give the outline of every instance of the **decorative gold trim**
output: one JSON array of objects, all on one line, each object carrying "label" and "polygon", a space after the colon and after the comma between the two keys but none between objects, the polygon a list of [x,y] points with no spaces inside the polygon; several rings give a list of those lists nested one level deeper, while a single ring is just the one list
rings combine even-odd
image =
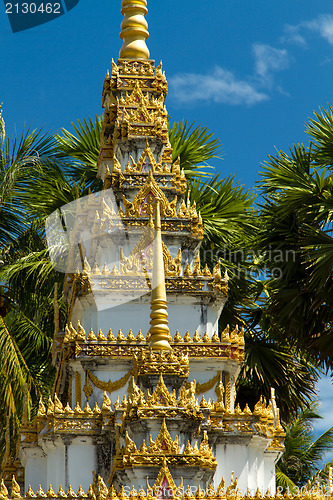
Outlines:
[{"label": "decorative gold trim", "polygon": [[231,377],[230,373],[226,373],[225,376],[225,407],[227,412],[230,412],[231,410]]},{"label": "decorative gold trim", "polygon": [[168,351],[161,350],[154,352],[151,350],[140,349],[138,354],[134,353],[133,357],[134,359],[134,369],[140,376],[144,375],[161,374],[176,375],[180,377],[187,377],[189,373],[189,361],[184,352],[179,352],[176,354],[172,350]]},{"label": "decorative gold trim", "polygon": [[82,402],[81,397],[81,375],[77,370],[75,373],[75,404],[81,406]]},{"label": "decorative gold trim", "polygon": [[[133,440],[129,436],[126,432],[126,442],[125,447],[120,448],[118,435],[118,443],[117,447],[118,451],[115,458],[115,470],[129,467],[138,466],[143,467],[167,465],[172,466],[200,467],[215,470],[217,463],[208,444],[208,437],[205,431],[204,436],[199,448],[196,442],[193,448],[190,442],[187,443],[183,453],[179,453],[178,434],[174,440],[172,440],[164,419],[160,431],[154,442],[149,436],[149,445],[148,449],[144,440],[138,450]],[[109,477],[111,481],[114,470]]]},{"label": "decorative gold trim", "polygon": [[[166,460],[164,460],[163,464],[159,472],[156,480],[152,488],[152,490],[158,498],[159,494],[159,490],[163,483],[164,478],[166,478],[168,485],[168,486],[172,491],[173,493],[176,492],[177,488],[166,462]],[[181,479],[181,483],[179,487],[179,491],[183,490],[182,489],[182,477]]]},{"label": "decorative gold trim", "polygon": [[109,380],[107,382],[99,380],[90,370],[87,370],[87,376],[86,374],[87,380],[91,381],[98,389],[111,393],[125,386],[128,381],[133,373],[132,370],[128,371],[128,373],[127,373],[118,380],[114,381]]},{"label": "decorative gold trim", "polygon": [[[54,491],[51,484],[45,494],[41,486],[34,492],[30,486],[25,495],[21,496],[21,490],[16,480],[12,487],[12,494],[10,495],[3,479],[0,484],[0,500],[7,500],[42,498],[52,498],[56,500],[79,498],[77,499],[86,498],[93,500],[97,497],[100,500],[106,500],[106,498],[113,500],[133,500],[142,499],[159,500],[158,492],[165,476],[166,477],[171,491],[182,493],[183,489],[182,478],[179,488],[174,482],[167,464],[168,462],[162,457],[160,465],[160,471],[154,485],[150,486],[147,480],[147,486],[148,496],[142,487],[137,493],[133,485],[128,497],[123,487],[117,492],[113,484],[108,490],[102,478],[99,475],[96,484],[90,485],[86,493],[85,493],[81,485],[76,494],[70,484],[66,493],[61,485],[56,493]],[[203,500],[219,500],[223,498],[230,500],[236,499],[241,500],[260,500],[264,498],[272,500],[281,500],[281,493],[278,491],[274,494],[267,489],[267,492],[261,491],[258,487],[255,491],[248,489],[246,493],[242,494],[237,485],[237,479],[232,472],[230,484],[226,489],[226,480],[222,477],[220,482],[215,490],[211,483],[205,492],[199,485],[194,495],[189,487],[181,494],[175,497],[184,500],[194,500],[195,498]],[[329,492],[326,487],[321,485],[317,488],[307,484],[306,489],[306,498],[310,500],[326,500]],[[288,500],[297,500],[300,495],[293,495],[289,493]]]},{"label": "decorative gold trim", "polygon": [[153,214],[153,206],[157,198],[160,201],[161,205],[161,215],[165,217],[176,217],[176,213],[177,195],[172,202],[169,202],[162,190],[159,187],[154,178],[151,170],[150,169],[146,182],[134,198],[132,202],[128,201],[124,195],[123,200],[125,211],[124,217],[132,217],[136,218]]},{"label": "decorative gold trim", "polygon": [[218,371],[216,375],[211,379],[201,384],[198,382],[196,382],[196,394],[199,395],[208,391],[214,387],[216,383],[220,380],[221,375],[221,371]]}]

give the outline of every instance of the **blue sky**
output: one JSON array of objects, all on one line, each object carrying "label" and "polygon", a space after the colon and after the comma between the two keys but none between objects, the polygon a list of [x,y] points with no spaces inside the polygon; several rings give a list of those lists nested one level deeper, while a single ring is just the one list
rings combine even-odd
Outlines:
[{"label": "blue sky", "polygon": [[[330,0],[251,0],[213,0],[208,3],[195,0],[169,0],[165,2],[150,0],[148,17],[150,36],[148,43],[152,58],[163,61],[169,84],[167,108],[173,120],[187,118],[210,127],[223,143],[223,161],[215,161],[215,167],[225,175],[232,173],[250,188],[258,178],[257,173],[268,154],[274,154],[275,148],[286,150],[294,142],[308,140],[304,131],[305,121],[321,106],[333,101],[332,75],[333,55],[333,6]],[[4,114],[8,132],[12,131],[15,123],[19,131],[24,123],[54,131],[63,126],[69,129],[71,121],[79,117],[101,113],[101,92],[105,71],[111,64],[111,58],[117,59],[120,47],[119,28],[122,17],[120,13],[120,0],[92,2],[80,0],[76,7],[60,18],[36,28],[13,34],[3,7],[0,16],[1,69],[0,102],[4,101]]]},{"label": "blue sky", "polygon": [[[149,45],[151,56],[158,63],[162,58],[169,84],[167,109],[173,120],[188,119],[209,127],[223,143],[223,160],[213,163],[224,176],[231,174],[251,188],[255,185],[261,165],[276,148],[286,150],[293,142],[306,141],[305,123],[319,108],[333,102],[333,0],[215,0],[208,1],[189,0],[148,1]],[[13,34],[2,3],[0,7],[0,27],[1,63],[0,94],[7,132],[12,133],[15,127],[21,132],[23,125],[55,131],[62,127],[69,128],[72,120],[101,113],[101,94],[105,71],[111,67],[111,58],[117,59],[121,43],[119,36],[121,17],[120,10],[121,0],[101,0],[97,2],[80,0],[76,7],[60,18],[36,28]],[[325,384],[325,424],[333,426],[332,407],[333,387]]]}]

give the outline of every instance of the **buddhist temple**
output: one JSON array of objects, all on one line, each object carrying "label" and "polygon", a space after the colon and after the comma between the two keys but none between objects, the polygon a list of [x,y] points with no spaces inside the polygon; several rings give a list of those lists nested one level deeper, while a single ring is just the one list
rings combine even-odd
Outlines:
[{"label": "buddhist temple", "polygon": [[146,43],[148,33],[146,0],[122,0],[121,46],[119,57],[105,77],[102,94],[104,114],[97,174],[103,182],[103,191],[78,202],[72,238],[72,260],[65,277],[64,293],[69,311],[65,331],[55,331],[53,358],[57,371],[53,392],[47,401],[40,400],[38,415],[31,419],[28,410],[24,415],[16,464],[6,456],[2,468],[1,498],[131,498],[228,498],[232,496],[275,495],[275,463],[283,448],[284,431],[280,424],[273,390],[270,401],[259,400],[254,409],[235,407],[236,380],[244,359],[244,332],[239,328],[219,332],[218,322],[228,295],[228,278],[218,264],[212,269],[201,265],[199,251],[203,236],[203,223],[194,203],[190,203],[186,194],[187,184],[179,159],[173,159],[169,138],[165,102],[168,86],[162,66],[151,59]]}]

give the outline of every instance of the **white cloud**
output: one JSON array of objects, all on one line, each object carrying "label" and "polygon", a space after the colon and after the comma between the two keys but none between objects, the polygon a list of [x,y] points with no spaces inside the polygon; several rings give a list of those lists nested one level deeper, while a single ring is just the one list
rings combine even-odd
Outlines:
[{"label": "white cloud", "polygon": [[331,44],[333,44],[333,16],[329,14],[319,15],[315,20],[305,23],[303,23],[305,27],[311,30],[319,33],[319,35]]},{"label": "white cloud", "polygon": [[185,73],[175,75],[169,79],[171,96],[180,103],[187,104],[200,101],[239,105],[244,104],[249,105],[253,105],[268,99],[268,95],[256,89],[254,85],[244,80],[237,79],[233,73],[220,67],[216,67],[211,74],[203,74]]},{"label": "white cloud", "polygon": [[302,22],[296,25],[287,25],[284,27],[285,35],[282,40],[293,43],[297,45],[305,47],[307,46],[306,37],[306,32],[313,32],[318,34],[323,38],[329,43],[333,45],[333,15],[329,14],[323,14],[318,16],[314,20]]},{"label": "white cloud", "polygon": [[286,49],[277,49],[268,45],[257,43],[253,45],[253,49],[255,60],[255,70],[258,75],[265,80],[270,79],[272,71],[280,71],[284,69],[288,66],[288,53]]},{"label": "white cloud", "polygon": [[305,37],[300,33],[301,27],[301,25],[285,25],[284,28],[284,35],[282,38],[282,42],[288,42],[305,48],[307,47],[307,43]]}]

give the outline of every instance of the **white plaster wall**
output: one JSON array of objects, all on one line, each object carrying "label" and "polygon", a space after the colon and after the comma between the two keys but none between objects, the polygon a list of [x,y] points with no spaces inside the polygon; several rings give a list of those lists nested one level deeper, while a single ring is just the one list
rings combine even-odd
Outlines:
[{"label": "white plaster wall", "polygon": [[[101,296],[99,292],[94,292],[94,295],[88,296],[80,299],[81,307],[78,306],[74,307],[75,315],[73,315],[73,325],[76,326],[77,322],[77,318],[81,317],[83,326],[87,333],[92,328],[96,334],[100,328],[104,334],[108,334],[110,327],[115,335],[121,329],[125,337],[131,328],[135,337],[140,329],[145,336],[148,332],[150,324],[150,296],[143,296],[135,300],[131,295],[124,296],[125,303],[119,305],[119,295],[108,294],[106,290]],[[222,308],[221,303],[219,307],[209,305],[201,304],[195,296],[168,296],[168,317],[170,333],[173,337],[178,330],[183,337],[187,330],[193,335],[196,329],[201,336],[207,331],[208,335],[211,337],[217,329],[219,315]]]},{"label": "white plaster wall", "polygon": [[[99,311],[96,327],[97,332],[100,328],[103,332],[107,332],[111,328],[115,335],[120,328],[125,336],[126,336],[131,328],[135,337],[140,329],[145,337],[149,330],[150,324],[150,304],[137,304],[133,302],[116,307]],[[191,336],[200,328],[201,322],[201,307],[193,305],[180,305],[168,304],[168,317],[170,333],[173,338],[178,329],[183,337],[188,329]],[[202,334],[208,327],[209,334],[213,334],[212,329],[212,324],[201,325]]]},{"label": "white plaster wall", "polygon": [[234,479],[238,477],[238,488],[245,494],[248,484],[248,450],[246,445],[238,444],[216,444],[216,457],[218,463],[214,478],[214,487],[216,490],[224,476],[226,488],[230,485],[231,472],[234,472]]},{"label": "white plaster wall", "polygon": [[266,452],[264,456],[264,490],[265,492],[268,488],[272,495],[274,495],[276,491],[275,465],[275,462],[278,455],[276,452]]},{"label": "white plaster wall", "polygon": [[264,494],[268,488],[273,495],[275,492],[275,465],[276,453],[269,452],[265,452],[264,449],[267,444],[266,440],[254,438],[248,445],[239,443],[231,444],[225,444],[221,443],[216,445],[216,456],[218,464],[214,478],[214,488],[218,487],[222,478],[225,478],[226,488],[230,483],[231,472],[234,472],[234,480],[237,476],[237,484],[242,493],[245,494],[248,487],[254,496],[257,487]]},{"label": "white plaster wall", "polygon": [[44,450],[47,454],[47,467],[46,482],[45,489],[51,484],[56,493],[59,488],[61,484],[66,489],[65,472],[65,467],[66,463],[65,456],[65,447],[62,441],[60,439],[55,448],[53,445],[48,446]]},{"label": "white plaster wall", "polygon": [[46,479],[47,475],[47,459],[43,451],[40,447],[25,448],[21,451],[20,456],[22,464],[25,468],[25,490],[26,492],[30,484],[33,491],[37,490],[40,484],[41,484],[44,491],[47,491]]},{"label": "white plaster wall", "polygon": [[96,464],[95,447],[92,443],[91,438],[87,437],[76,438],[68,447],[67,452],[68,453],[67,460],[68,465],[67,474],[67,482],[71,485],[75,492],[78,490],[81,484],[84,491],[88,491],[89,485],[93,483],[93,478],[92,471],[96,471]]}]

